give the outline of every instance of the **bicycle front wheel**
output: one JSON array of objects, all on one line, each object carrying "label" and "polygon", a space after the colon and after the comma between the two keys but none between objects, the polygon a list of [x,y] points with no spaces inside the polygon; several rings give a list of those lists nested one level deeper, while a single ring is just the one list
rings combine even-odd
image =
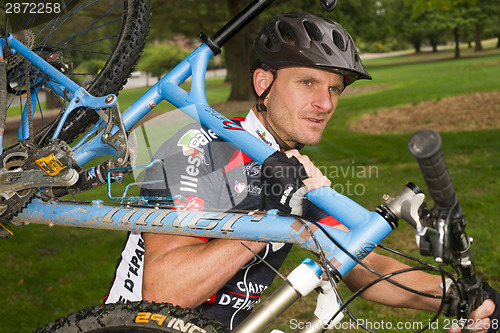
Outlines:
[{"label": "bicycle front wheel", "polygon": [[[38,9],[44,9],[30,15],[28,9],[25,14],[16,13],[16,9],[12,7],[9,15],[7,28],[10,33],[60,71],[85,88],[94,96],[104,96],[112,93],[116,94],[122,89],[133,70],[143,49],[149,28],[150,14],[150,0],[59,0],[51,2],[50,14],[47,14],[49,2],[40,2]],[[30,103],[32,112],[41,112],[43,120],[44,114],[55,113],[64,108],[68,100],[53,91],[47,83],[50,79],[34,66],[27,64],[22,56],[5,51],[5,58],[7,65],[8,117],[23,112],[27,113],[27,105]],[[93,110],[81,108],[72,112],[65,123],[59,138],[69,143],[76,138],[98,120],[98,114]],[[39,125],[33,132],[38,132],[34,140],[43,145],[51,138],[55,128],[56,120]]]},{"label": "bicycle front wheel", "polygon": [[49,324],[45,327],[34,332],[37,333],[68,333],[72,332],[89,333],[125,333],[139,332],[143,333],[164,332],[173,333],[186,332],[199,333],[197,332],[218,333],[229,332],[229,329],[216,321],[205,317],[193,310],[182,308],[165,303],[150,303],[144,302],[138,302],[110,304],[100,307],[97,306],[91,309],[82,310],[77,313],[59,319],[54,323]]}]

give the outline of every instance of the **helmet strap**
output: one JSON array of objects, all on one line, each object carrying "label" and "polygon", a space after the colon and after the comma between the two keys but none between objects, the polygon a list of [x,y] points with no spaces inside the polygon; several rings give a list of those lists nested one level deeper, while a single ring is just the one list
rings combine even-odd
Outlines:
[{"label": "helmet strap", "polygon": [[272,69],[270,70],[273,75],[273,80],[262,94],[258,97],[256,105],[256,110],[263,115],[264,125],[269,132],[275,139],[279,146],[281,151],[285,151],[293,149],[299,150],[305,146],[302,144],[298,143],[295,148],[290,146],[286,143],[284,141],[276,132],[272,126],[271,126],[267,120],[267,108],[264,102],[265,99],[269,93],[277,77],[277,71]]},{"label": "helmet strap", "polygon": [[273,80],[271,82],[260,96],[258,96],[257,101],[256,108],[258,112],[266,112],[267,108],[264,103],[265,98],[267,97],[277,77],[277,70],[272,69],[268,70],[271,72],[273,76]]}]

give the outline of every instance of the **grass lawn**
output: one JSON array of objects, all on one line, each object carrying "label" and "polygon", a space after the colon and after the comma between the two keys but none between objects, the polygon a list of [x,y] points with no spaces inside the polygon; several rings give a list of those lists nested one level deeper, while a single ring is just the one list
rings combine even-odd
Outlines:
[{"label": "grass lawn", "polygon": [[[447,53],[413,55],[364,61],[374,80],[355,83],[360,86],[376,86],[382,88],[361,94],[343,97],[321,143],[303,150],[331,179],[335,189],[373,211],[380,203],[384,193],[394,195],[410,180],[427,192],[416,163],[406,151],[406,144],[410,134],[393,134],[371,135],[349,131],[345,125],[364,114],[384,108],[476,92],[500,90],[500,50],[490,50],[459,59],[450,59]],[[83,229],[31,225],[23,228],[14,228],[15,239],[0,242],[0,280],[2,284],[0,291],[0,332],[27,332],[74,311],[100,303],[107,290],[126,233]],[[467,218],[468,235],[475,239],[473,246],[478,272],[496,288],[500,288],[500,239],[496,231],[500,192],[500,129],[479,131],[458,131],[442,133],[443,145],[442,149],[448,164],[461,205]],[[350,308],[355,315],[372,323],[391,320],[395,324],[401,322],[408,327],[413,324],[413,329],[400,329],[401,333],[414,331],[420,323],[427,324],[431,314],[388,308],[357,299]],[[412,229],[401,221],[400,227],[385,239],[383,244],[418,256]],[[312,313],[316,302],[311,297],[307,297],[287,312],[287,318],[278,322],[279,329],[289,332],[291,324],[306,320]],[[210,103],[223,101],[229,95],[229,86],[218,82],[211,82],[207,87]],[[295,247],[282,269],[283,274],[289,271],[310,253]],[[143,90],[133,90],[120,93],[120,103],[123,111]],[[104,196],[104,188],[99,188],[81,197],[89,199]],[[372,170],[370,174],[351,172],[359,167]],[[349,292],[340,284],[340,292],[347,297]],[[441,317],[438,332],[447,322]],[[393,330],[376,329],[389,332]]]}]

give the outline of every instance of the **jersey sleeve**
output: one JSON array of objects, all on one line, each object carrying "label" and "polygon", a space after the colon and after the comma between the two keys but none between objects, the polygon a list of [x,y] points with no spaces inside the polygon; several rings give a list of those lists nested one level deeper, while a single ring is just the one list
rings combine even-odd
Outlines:
[{"label": "jersey sleeve", "polygon": [[311,221],[315,221],[322,224],[330,226],[334,226],[341,225],[341,223],[336,219],[330,215],[313,203],[309,201],[308,200],[307,205],[306,212],[304,218]]}]

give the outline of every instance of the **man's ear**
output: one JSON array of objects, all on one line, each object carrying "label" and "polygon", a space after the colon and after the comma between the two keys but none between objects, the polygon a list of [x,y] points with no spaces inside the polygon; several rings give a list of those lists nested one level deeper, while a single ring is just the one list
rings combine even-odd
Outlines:
[{"label": "man's ear", "polygon": [[268,87],[272,82],[273,81],[273,77],[272,73],[261,68],[257,68],[254,72],[252,77],[254,89],[257,95],[258,96],[263,95],[262,94]]}]

